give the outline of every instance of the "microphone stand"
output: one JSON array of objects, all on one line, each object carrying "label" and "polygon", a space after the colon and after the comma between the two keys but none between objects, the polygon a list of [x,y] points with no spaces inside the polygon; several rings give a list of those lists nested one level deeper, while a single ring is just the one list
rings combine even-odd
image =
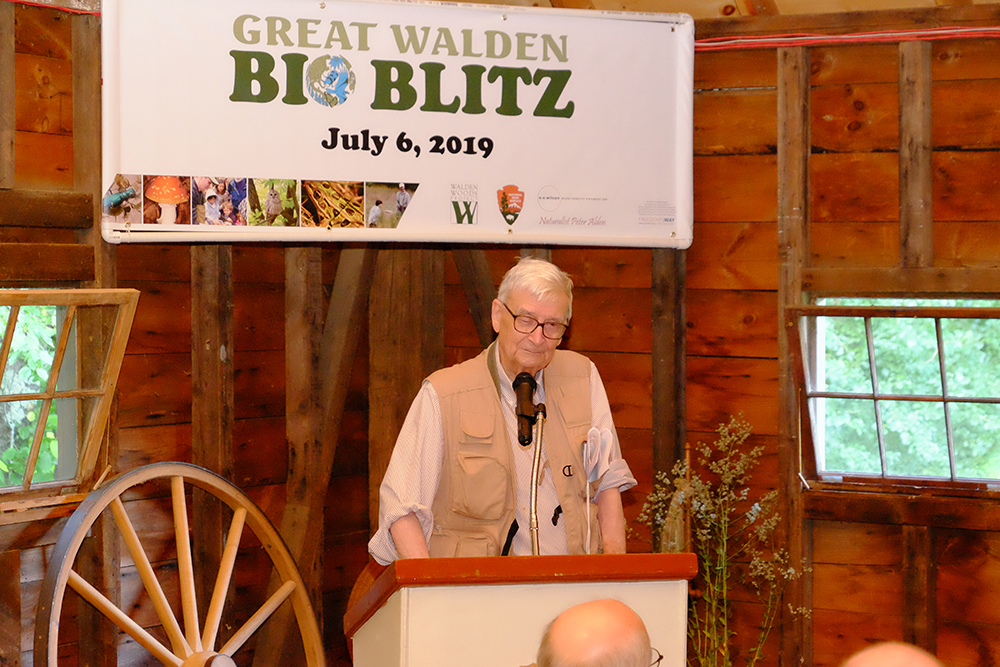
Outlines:
[{"label": "microphone stand", "polygon": [[537,505],[538,501],[537,492],[539,481],[540,463],[544,422],[546,418],[546,411],[544,403],[539,403],[534,406],[537,431],[535,442],[535,448],[532,465],[530,495],[530,523],[529,530],[532,547],[532,555],[540,555],[539,547]]}]

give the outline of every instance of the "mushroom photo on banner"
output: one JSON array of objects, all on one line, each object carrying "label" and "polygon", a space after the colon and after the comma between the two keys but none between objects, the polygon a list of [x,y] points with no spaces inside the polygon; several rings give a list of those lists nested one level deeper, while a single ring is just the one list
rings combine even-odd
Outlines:
[{"label": "mushroom photo on banner", "polygon": [[154,211],[150,211],[151,205],[147,203],[144,207],[144,223],[174,224],[185,221],[180,220],[178,214],[177,205],[187,202],[189,198],[189,192],[186,186],[178,176],[155,176],[149,180],[144,192],[145,198],[150,202],[155,202],[159,211],[158,216]]}]

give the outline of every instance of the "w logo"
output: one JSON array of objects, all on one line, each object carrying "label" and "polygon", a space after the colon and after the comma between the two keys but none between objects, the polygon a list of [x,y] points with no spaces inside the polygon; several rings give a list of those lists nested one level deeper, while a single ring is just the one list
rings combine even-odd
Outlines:
[{"label": "w logo", "polygon": [[477,224],[478,201],[452,201],[454,215],[453,222],[457,224]]}]

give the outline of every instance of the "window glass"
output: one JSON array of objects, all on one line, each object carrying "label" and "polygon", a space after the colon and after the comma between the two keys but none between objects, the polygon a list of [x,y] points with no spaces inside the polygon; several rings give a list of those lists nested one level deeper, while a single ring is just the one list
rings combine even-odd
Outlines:
[{"label": "window glass", "polygon": [[986,479],[1000,479],[1000,405],[992,404],[960,403],[951,403],[949,407],[956,459],[956,475],[963,478]]},{"label": "window glass", "polygon": [[818,456],[826,455],[816,463],[821,471],[881,474],[881,466],[877,434],[875,426],[874,401],[826,398],[813,399],[814,431],[822,435],[822,441],[817,438],[816,447]]},{"label": "window glass", "polygon": [[823,326],[817,327],[817,336],[824,351],[817,369],[817,388],[833,392],[857,392],[872,393],[869,356],[865,332],[864,318],[831,317],[822,319]]},{"label": "window glass", "polygon": [[1000,375],[997,371],[996,363],[1000,358],[1000,320],[992,319],[975,320],[971,319],[942,319],[948,395],[959,397],[977,397],[1000,396]]},{"label": "window glass", "polygon": [[942,393],[941,377],[934,320],[902,318],[872,318],[872,327],[879,392],[883,394],[914,395],[938,395]]},{"label": "window glass", "polygon": [[951,477],[946,435],[943,402],[879,401],[881,413],[887,464],[887,474],[896,476]]}]

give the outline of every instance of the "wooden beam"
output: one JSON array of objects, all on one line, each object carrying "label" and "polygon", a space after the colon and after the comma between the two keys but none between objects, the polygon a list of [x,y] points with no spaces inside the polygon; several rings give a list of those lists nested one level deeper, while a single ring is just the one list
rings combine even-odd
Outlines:
[{"label": "wooden beam", "polygon": [[95,272],[95,248],[90,245],[21,243],[0,243],[0,281],[21,283],[40,282],[48,283],[69,281],[90,282],[94,280]]},{"label": "wooden beam", "polygon": [[[0,190],[0,226],[79,229],[85,229],[91,227],[94,221],[94,198],[90,192],[37,191],[33,190]],[[0,5],[0,11],[4,7],[10,5]]]},{"label": "wooden beam", "polygon": [[814,294],[825,294],[844,293],[889,296],[896,294],[912,296],[922,294],[995,294],[997,286],[1000,282],[1000,269],[991,267],[972,267],[905,269],[885,267],[864,267],[860,268],[806,268],[803,273],[802,285],[804,290]]},{"label": "wooden beam", "polygon": [[[802,273],[810,253],[809,231],[810,131],[810,53],[805,47],[778,49],[778,163],[779,322],[784,321],[783,309],[803,303]],[[798,406],[790,363],[788,330],[778,327],[779,395],[778,459],[779,479],[779,509],[787,542],[791,564],[796,567],[811,565],[811,531],[803,515],[799,478],[800,458],[798,435]],[[811,608],[811,578],[807,575],[789,582],[781,612],[781,664],[812,664],[812,622],[802,614],[793,613],[790,609]]]},{"label": "wooden beam", "polygon": [[931,72],[932,50],[931,42],[909,42],[899,43],[899,190],[900,212],[900,265],[904,267],[921,268],[934,266],[933,216],[932,123],[932,81]]},{"label": "wooden beam", "polygon": [[491,305],[497,294],[485,253],[482,249],[471,246],[456,246],[451,247],[452,256],[459,273],[467,300],[476,328],[481,346],[486,347],[491,343],[495,334],[492,326],[491,313]]},{"label": "wooden beam", "polygon": [[[685,250],[652,249],[652,419],[653,473],[662,472],[670,474],[676,462],[684,460],[686,438],[686,318],[685,309],[686,289]],[[660,535],[656,533],[654,549],[659,550]]]},{"label": "wooden beam", "polygon": [[951,529],[993,531],[1000,522],[1000,504],[993,493],[987,496],[957,497],[924,494],[915,490],[905,494],[852,491],[831,491],[817,489],[804,494],[804,510],[807,517],[813,520],[923,526]]},{"label": "wooden beam", "polygon": [[[12,102],[15,98],[14,67],[15,60],[14,41],[14,3],[0,3],[0,99],[5,100],[0,106],[0,191],[14,187],[15,169],[14,157],[15,109]],[[0,211],[5,208],[0,204]]]},{"label": "wooden beam", "polygon": [[943,6],[931,8],[841,12],[821,14],[734,17],[719,19],[700,19],[695,22],[696,39],[795,33],[841,34],[885,30],[927,29],[953,27],[996,26],[1000,20],[1000,5],[984,5]]},{"label": "wooden beam", "polygon": [[444,316],[443,293],[443,252],[437,249],[395,246],[380,252],[371,296],[369,318],[370,323],[369,500],[370,525],[373,531],[377,526],[379,501],[378,493],[397,435],[412,401],[425,377],[443,365],[443,334]]},{"label": "wooden beam", "polygon": [[[191,245],[192,415],[192,462],[229,480],[233,479],[234,367],[234,340],[232,245]],[[224,548],[223,540],[229,526],[228,512],[219,500],[198,488],[192,491],[193,514],[192,535],[200,618],[205,617]]]},{"label": "wooden beam", "polygon": [[902,567],[904,608],[903,621],[903,640],[921,647],[933,654],[937,653],[937,633],[936,610],[937,606],[936,583],[936,572],[935,531],[932,527],[907,525],[902,527],[903,547]]}]

